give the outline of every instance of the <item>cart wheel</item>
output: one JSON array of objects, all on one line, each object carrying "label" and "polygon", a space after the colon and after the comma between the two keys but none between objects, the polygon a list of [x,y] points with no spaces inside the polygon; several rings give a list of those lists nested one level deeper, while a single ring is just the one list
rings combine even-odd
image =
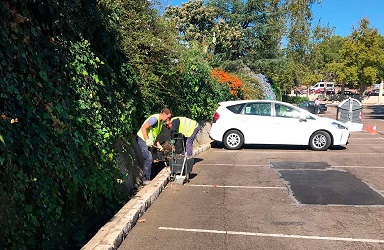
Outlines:
[{"label": "cart wheel", "polygon": [[189,182],[189,173],[187,173],[186,176],[186,182]]}]

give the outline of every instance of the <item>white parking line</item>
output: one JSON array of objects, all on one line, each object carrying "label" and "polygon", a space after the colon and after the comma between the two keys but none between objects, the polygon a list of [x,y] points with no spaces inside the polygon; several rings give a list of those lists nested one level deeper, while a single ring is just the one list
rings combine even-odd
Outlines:
[{"label": "white parking line", "polygon": [[285,189],[286,191],[286,187],[278,186],[272,187],[274,186],[234,186],[228,185],[230,186],[222,185],[207,185],[191,184],[187,184],[184,186],[197,187],[202,187],[219,188],[231,188],[248,189]]},{"label": "white parking line", "polygon": [[355,168],[370,169],[384,169],[384,167],[374,166],[329,166],[332,168]]},{"label": "white parking line", "polygon": [[[243,152],[248,153],[253,153],[256,151],[244,150],[239,151],[237,150],[212,150],[211,153],[236,153],[238,154]],[[334,152],[336,153],[340,153],[340,151],[295,151],[289,151],[289,154],[297,153],[298,154],[303,154],[304,152],[308,152],[312,153],[317,154],[321,153],[326,154]],[[281,151],[269,150],[271,151],[264,150],[260,150],[256,152],[258,153],[256,154],[265,153],[269,154],[273,153],[275,154],[279,153],[283,154],[287,154],[287,151]],[[377,155],[381,154],[377,152],[369,152],[363,153],[365,152],[359,152],[358,155]],[[345,152],[343,151],[342,153],[343,155],[350,154],[356,155],[358,153],[354,152]]]},{"label": "white parking line", "polygon": [[[261,165],[243,164],[198,164],[198,166],[232,166],[249,167],[263,167],[270,168],[270,166],[268,165]],[[330,168],[354,168],[371,169],[384,169],[384,166],[346,166],[335,166],[331,165]],[[318,169],[313,169],[316,170]]]},{"label": "white parking line", "polygon": [[198,163],[199,166],[233,166],[233,165],[246,167],[250,166],[248,167],[270,167],[267,165],[261,165],[245,164],[202,164]]},{"label": "white parking line", "polygon": [[384,138],[382,137],[375,138],[371,138],[357,137],[352,137],[354,138],[349,138],[349,140],[383,140]]},{"label": "white parking line", "polygon": [[157,229],[162,230],[174,231],[191,232],[202,233],[219,234],[234,235],[253,236],[264,237],[283,238],[304,239],[317,240],[340,241],[353,242],[376,243],[384,243],[384,240],[372,239],[347,238],[339,237],[331,237],[315,236],[299,235],[279,234],[257,233],[247,232],[225,231],[218,230],[196,229],[180,228],[164,227],[160,227]]}]

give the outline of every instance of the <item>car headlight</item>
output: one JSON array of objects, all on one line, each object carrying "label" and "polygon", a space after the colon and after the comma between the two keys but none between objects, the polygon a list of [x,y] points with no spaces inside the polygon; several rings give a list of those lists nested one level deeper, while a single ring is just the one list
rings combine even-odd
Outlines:
[{"label": "car headlight", "polygon": [[347,127],[341,124],[336,122],[332,122],[332,126],[333,124],[336,128],[341,129],[349,129]]}]

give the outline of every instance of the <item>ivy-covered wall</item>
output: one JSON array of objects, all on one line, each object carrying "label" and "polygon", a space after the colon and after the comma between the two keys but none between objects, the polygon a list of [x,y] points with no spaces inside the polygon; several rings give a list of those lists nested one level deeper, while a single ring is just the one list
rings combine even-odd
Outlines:
[{"label": "ivy-covered wall", "polygon": [[[121,1],[73,0],[0,0],[0,205],[0,246],[5,249],[78,249],[92,237],[98,228],[111,218],[129,198],[132,192],[126,188],[128,180],[132,184],[139,173],[133,155],[129,151],[130,141],[148,114],[157,112],[166,104],[177,114],[200,120],[209,120],[219,101],[230,99],[228,86],[222,85],[210,78],[211,67],[197,51],[178,53],[173,47],[169,46],[178,56],[177,60],[168,58],[160,71],[157,62],[145,66],[134,60],[134,52],[127,52],[121,41],[128,33],[122,36],[121,31],[124,27],[119,20],[121,9],[113,9]],[[166,75],[167,87],[162,80],[167,71],[175,73]],[[145,69],[153,69],[152,73],[145,75]],[[168,63],[177,61],[173,69]],[[149,1],[140,0],[144,7]],[[148,17],[149,24],[154,20]]]},{"label": "ivy-covered wall", "polygon": [[0,124],[0,191],[1,245],[8,249],[40,249],[75,248],[81,246],[95,229],[111,217],[129,197],[124,188],[123,175],[116,165],[115,156],[116,140],[132,133],[138,122],[132,119],[136,114],[135,104],[137,100],[134,71],[126,62],[125,56],[115,46],[115,35],[113,30],[108,27],[108,19],[98,7],[97,1],[27,1],[1,1],[0,6],[0,79],[1,83],[0,102],[1,115]]}]

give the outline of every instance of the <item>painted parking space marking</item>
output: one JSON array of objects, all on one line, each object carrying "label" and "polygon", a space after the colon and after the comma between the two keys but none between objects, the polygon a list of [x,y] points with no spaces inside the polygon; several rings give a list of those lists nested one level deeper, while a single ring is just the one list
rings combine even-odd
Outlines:
[{"label": "painted parking space marking", "polygon": [[161,227],[160,227],[157,228],[160,230],[176,231],[185,232],[206,233],[211,234],[217,234],[234,235],[251,236],[264,237],[281,238],[304,239],[315,240],[338,241],[351,242],[374,243],[384,243],[384,240],[378,239],[353,238],[335,237],[316,236],[306,235],[299,235],[281,234],[259,233],[246,232],[230,231],[200,229],[186,228]]},{"label": "painted parking space marking", "polygon": [[382,137],[369,138],[363,137],[356,137],[352,138],[349,138],[349,140],[383,140],[384,138]]},{"label": "painted parking space marking", "polygon": [[[252,150],[232,151],[234,150],[229,151],[225,150],[213,150],[209,152],[212,153],[235,153],[237,154],[245,152],[246,153],[253,153],[255,152],[254,150],[250,151]],[[268,150],[259,150],[258,149],[257,154],[265,153],[266,154],[287,154],[287,151],[282,151],[272,150],[266,151]],[[376,155],[379,153],[375,152],[360,152],[357,154],[362,155]],[[289,151],[289,154],[295,154],[295,153],[299,154],[303,154],[303,152],[308,152],[306,151]],[[343,155],[356,155],[356,152],[342,152]],[[339,154],[341,152],[339,151],[331,151],[325,152],[327,151],[321,151],[325,154],[331,153],[334,152]],[[311,153],[315,154],[319,154],[320,151],[308,151]]]},{"label": "painted parking space marking", "polygon": [[250,167],[268,167],[268,165],[262,165],[246,164],[197,164],[200,166],[232,166],[236,165],[234,166]]},{"label": "painted parking space marking", "polygon": [[332,168],[354,168],[369,169],[384,169],[384,167],[380,166],[332,166]]},{"label": "painted parking space marking", "polygon": [[[198,166],[229,166],[248,167],[264,167],[268,168],[271,166],[267,165],[262,165],[244,164],[201,164],[199,163],[195,165]],[[384,166],[353,166],[347,165],[333,166],[333,165],[329,167],[336,168],[352,168],[371,169],[384,169]]]},{"label": "painted parking space marking", "polygon": [[280,186],[240,186],[222,185],[207,185],[191,184],[187,184],[184,186],[195,187],[201,187],[218,188],[229,188],[246,189],[282,189],[286,190],[286,187]]}]

